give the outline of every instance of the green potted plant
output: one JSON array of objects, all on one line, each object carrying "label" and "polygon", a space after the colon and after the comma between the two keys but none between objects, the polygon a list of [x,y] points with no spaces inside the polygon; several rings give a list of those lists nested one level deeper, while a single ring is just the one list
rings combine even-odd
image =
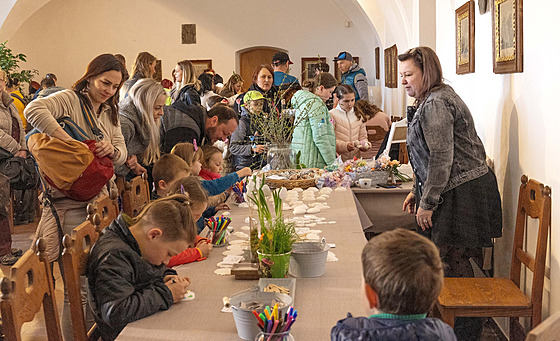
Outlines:
[{"label": "green potted plant", "polygon": [[[260,272],[262,277],[285,278],[288,271],[289,263],[293,243],[298,239],[295,229],[294,224],[285,222],[282,216],[282,200],[287,194],[287,190],[284,188],[271,191],[269,187],[265,184],[264,177],[258,179],[255,175],[252,182],[248,184],[248,199],[255,205],[258,215],[258,221],[260,226],[260,230],[251,231],[251,244],[252,248],[256,248],[256,252],[258,256]],[[269,207],[267,199],[269,192],[272,197],[274,204],[274,217]]]},{"label": "green potted plant", "polygon": [[30,83],[34,75],[38,74],[38,70],[20,70],[19,63],[22,62],[26,62],[26,55],[22,54],[14,54],[10,48],[6,46],[7,41],[0,43],[0,69],[4,70],[8,75],[11,79],[15,79],[19,81],[20,86],[24,83]]}]

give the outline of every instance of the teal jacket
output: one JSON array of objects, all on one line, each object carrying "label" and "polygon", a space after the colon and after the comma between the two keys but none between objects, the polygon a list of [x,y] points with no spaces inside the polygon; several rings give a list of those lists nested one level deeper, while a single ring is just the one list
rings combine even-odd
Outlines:
[{"label": "teal jacket", "polygon": [[304,164],[308,167],[313,167],[322,168],[333,163],[336,158],[336,142],[333,124],[330,119],[330,115],[327,107],[321,98],[310,92],[305,90],[300,90],[295,93],[291,100],[292,107],[296,109],[295,122],[299,122],[294,130],[292,142],[292,150],[294,154],[301,150],[301,155],[300,162]]}]

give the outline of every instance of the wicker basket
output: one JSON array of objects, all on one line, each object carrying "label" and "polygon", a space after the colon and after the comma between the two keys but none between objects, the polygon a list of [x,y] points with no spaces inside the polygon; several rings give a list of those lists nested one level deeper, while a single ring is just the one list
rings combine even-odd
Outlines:
[{"label": "wicker basket", "polygon": [[[268,176],[281,173],[287,171],[287,168],[282,170],[272,170],[265,173],[265,180],[267,185],[274,188],[279,188],[284,187],[288,189],[299,188],[305,189],[311,187],[316,186],[315,179],[293,180],[284,180],[268,179]],[[310,168],[314,170],[318,170],[320,169],[314,168]]]}]

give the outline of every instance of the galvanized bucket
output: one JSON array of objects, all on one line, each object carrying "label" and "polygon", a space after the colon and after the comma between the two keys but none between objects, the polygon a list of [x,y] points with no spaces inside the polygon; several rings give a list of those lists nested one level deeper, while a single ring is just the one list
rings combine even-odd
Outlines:
[{"label": "galvanized bucket", "polygon": [[[259,331],[256,318],[251,311],[256,310],[260,314],[266,306],[273,306],[272,301],[281,302],[279,310],[281,315],[285,313],[290,305],[292,305],[293,301],[292,297],[281,293],[254,291],[245,291],[232,296],[230,299],[234,319],[239,337],[245,340],[254,340]],[[256,306],[247,309],[241,308],[240,306],[242,302],[253,304]]]},{"label": "galvanized bucket", "polygon": [[292,255],[290,261],[289,273],[295,277],[318,277],[324,275],[328,252],[330,248],[324,239],[320,242],[302,242],[294,243],[292,249]]}]

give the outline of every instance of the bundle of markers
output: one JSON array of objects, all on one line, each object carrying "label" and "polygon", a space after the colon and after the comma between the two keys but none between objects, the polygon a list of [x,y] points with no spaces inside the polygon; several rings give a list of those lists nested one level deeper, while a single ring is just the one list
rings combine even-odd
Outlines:
[{"label": "bundle of markers", "polygon": [[206,237],[211,240],[212,244],[216,245],[220,245],[225,243],[225,236],[227,231],[227,227],[231,222],[231,218],[225,217],[223,215],[219,217],[211,217],[206,223],[209,229],[209,232]]},{"label": "bundle of markers", "polygon": [[292,306],[289,307],[286,313],[282,316],[282,315],[278,308],[278,303],[276,303],[272,309],[268,306],[264,309],[263,313],[258,314],[256,310],[252,311],[258,322],[258,326],[263,333],[270,334],[268,339],[266,341],[280,340],[281,341],[284,333],[289,332],[297,317],[297,310],[294,310]]},{"label": "bundle of markers", "polygon": [[233,192],[235,193],[235,197],[234,197],[237,203],[241,203],[244,202],[243,194],[246,192],[246,185],[245,181],[239,181],[233,186],[232,187]]}]

